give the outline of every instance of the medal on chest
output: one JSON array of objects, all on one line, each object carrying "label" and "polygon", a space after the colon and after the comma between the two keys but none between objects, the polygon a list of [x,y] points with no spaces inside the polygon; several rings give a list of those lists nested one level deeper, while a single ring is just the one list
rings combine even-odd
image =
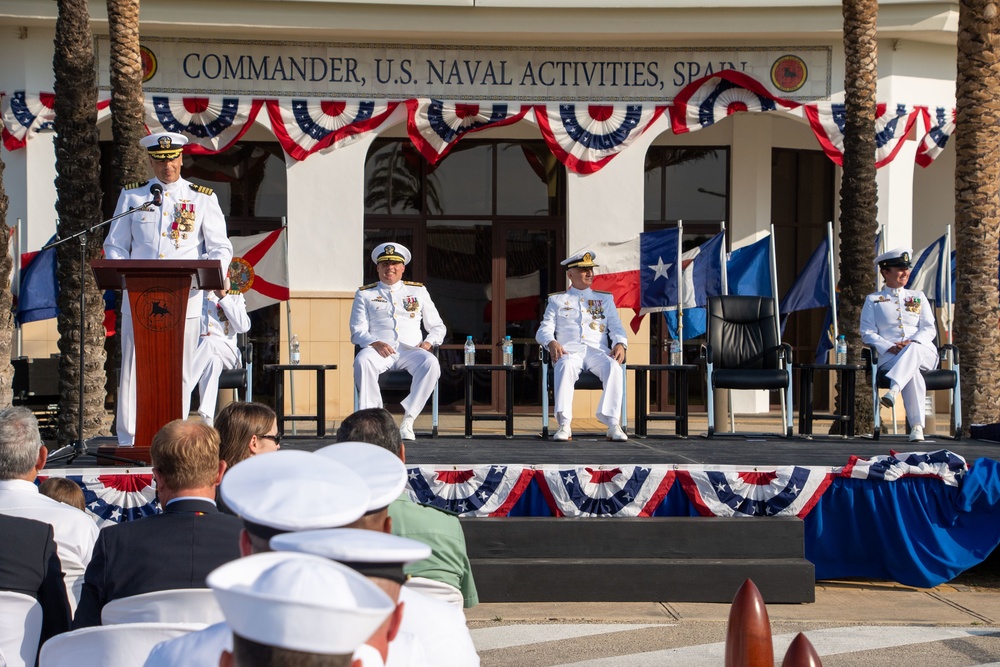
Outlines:
[{"label": "medal on chest", "polygon": [[604,319],[605,315],[603,307],[603,301],[599,300],[588,300],[588,306],[587,310],[588,312],[594,320]]},{"label": "medal on chest", "polygon": [[174,216],[171,225],[169,237],[174,241],[175,248],[179,250],[179,241],[182,239],[187,240],[189,232],[193,231],[195,218],[194,204],[189,202],[183,202],[175,205],[174,210]]},{"label": "medal on chest", "polygon": [[411,318],[415,317],[416,313],[419,309],[419,302],[417,298],[413,296],[406,296],[403,300],[403,306],[406,311],[409,312]]},{"label": "medal on chest", "polygon": [[921,307],[921,299],[918,297],[906,297],[904,300],[904,309],[908,312],[916,314],[919,314]]},{"label": "medal on chest", "polygon": [[220,303],[216,303],[217,314],[217,318],[223,326],[225,335],[229,335],[229,321],[227,317],[223,308]]}]

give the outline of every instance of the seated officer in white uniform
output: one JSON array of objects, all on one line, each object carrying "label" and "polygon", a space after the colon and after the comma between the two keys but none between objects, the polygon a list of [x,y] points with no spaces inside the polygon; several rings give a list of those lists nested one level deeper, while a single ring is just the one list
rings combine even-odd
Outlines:
[{"label": "seated officer in white uniform", "polygon": [[863,343],[875,348],[879,355],[879,367],[887,370],[886,376],[891,383],[889,391],[881,399],[883,406],[892,407],[895,403],[897,396],[901,394],[911,430],[909,441],[923,441],[923,430],[925,423],[925,381],[920,371],[934,369],[938,362],[938,354],[933,342],[936,334],[934,316],[928,298],[920,291],[903,289],[909,279],[911,250],[907,248],[897,248],[877,256],[876,263],[885,282],[883,289],[866,297],[861,313],[860,326]]},{"label": "seated officer in white uniform", "polygon": [[[425,287],[420,283],[401,281],[404,271],[411,258],[410,250],[397,243],[385,243],[376,247],[370,255],[378,268],[379,282],[362,286],[355,295],[350,321],[351,341],[362,348],[354,360],[354,376],[359,395],[359,409],[384,407],[378,382],[379,374],[392,369],[404,369],[412,375],[411,392],[402,402],[405,413],[400,426],[402,440],[414,440],[413,423],[432,394],[440,375],[440,364],[430,350],[443,342],[446,328]],[[422,333],[421,323],[428,333],[425,338]]]},{"label": "seated officer in white uniform", "polygon": [[220,376],[224,370],[238,368],[242,362],[241,352],[237,344],[237,335],[249,331],[251,324],[244,298],[240,291],[231,289],[231,282],[227,275],[223,289],[205,292],[201,334],[194,361],[195,376],[199,390],[200,401],[198,410],[199,414],[208,425],[213,425],[217,402]]},{"label": "seated officer in white uniform", "polygon": [[[154,178],[150,181],[127,184],[119,196],[115,216],[158,199],[158,204],[114,220],[103,245],[106,259],[150,260],[155,259],[218,260],[225,271],[232,259],[232,246],[227,236],[226,222],[217,198],[211,189],[188,181],[181,177],[183,146],[189,142],[183,135],[166,132],[144,137],[139,143],[147,149]],[[135,354],[132,313],[126,292],[123,296],[121,334],[121,370],[117,403],[117,437],[120,446],[133,445],[136,422],[136,401]],[[203,299],[201,290],[192,290],[187,304],[184,337],[182,413],[176,418],[187,417],[191,393],[197,380],[193,365],[199,338]],[[141,387],[144,392],[156,391],[157,387]]]},{"label": "seated officer in white uniform", "polygon": [[597,419],[607,427],[607,439],[624,442],[628,438],[619,425],[623,386],[621,364],[625,358],[627,338],[611,293],[591,290],[595,254],[587,250],[563,261],[571,287],[568,291],[551,294],[536,336],[537,342],[548,349],[554,365],[556,419],[559,425],[553,440],[564,441],[572,438],[571,426],[574,386],[582,370],[590,370],[602,380],[604,388],[597,410]]}]

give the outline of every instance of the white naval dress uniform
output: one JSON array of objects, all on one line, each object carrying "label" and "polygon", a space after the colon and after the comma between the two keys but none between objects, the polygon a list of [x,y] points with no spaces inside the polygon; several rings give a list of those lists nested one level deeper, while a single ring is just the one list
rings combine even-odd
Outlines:
[{"label": "white naval dress uniform", "polygon": [[627,334],[621,322],[611,293],[589,289],[579,290],[572,288],[566,291],[550,295],[543,318],[536,335],[537,342],[547,348],[554,339],[564,347],[566,354],[554,363],[554,406],[559,426],[570,424],[572,417],[574,386],[582,370],[590,370],[602,380],[604,387],[596,416],[601,423],[608,426],[619,423],[623,388],[621,365],[610,356],[611,348],[618,343],[627,346]]},{"label": "white naval dress uniform", "polygon": [[[440,346],[446,333],[446,328],[426,288],[420,283],[400,281],[391,286],[381,282],[365,285],[357,291],[353,303],[350,321],[351,341],[362,348],[354,361],[354,379],[359,392],[359,409],[384,407],[377,379],[381,373],[393,369],[407,370],[413,377],[410,394],[401,402],[407,416],[417,417],[434,389],[440,375],[440,366],[436,356],[418,347],[423,342]],[[395,348],[395,353],[383,358],[371,345],[378,341],[386,343]],[[422,334],[421,323],[427,332],[426,339]]]},{"label": "white naval dress uniform", "polygon": [[242,362],[241,353],[237,344],[237,335],[248,331],[251,325],[243,295],[235,290],[220,298],[211,290],[204,294],[201,333],[193,364],[200,397],[199,413],[209,425],[213,425],[217,401],[219,379],[223,370],[237,368]]},{"label": "white naval dress uniform", "polygon": [[[158,182],[164,189],[162,206],[132,213],[112,222],[104,246],[106,259],[218,259],[225,271],[232,259],[232,246],[227,237],[226,223],[217,198],[210,189],[198,186],[181,178],[169,185],[155,179],[121,192],[115,211],[116,215],[151,200],[149,187]],[[118,399],[117,424],[118,441],[120,445],[133,445],[136,422],[135,352],[130,304],[126,292],[123,296],[121,334],[122,358]],[[185,351],[183,363],[184,390],[182,400],[184,412],[178,418],[187,416],[190,405],[190,395],[197,377],[194,372],[193,363],[199,338],[203,296],[201,290],[191,290],[185,327]],[[176,230],[172,229],[176,217],[193,208],[194,214],[193,224],[185,222]],[[142,387],[142,391],[155,391],[154,387]]]},{"label": "white naval dress uniform", "polygon": [[[925,426],[925,403],[926,389],[921,370],[932,370],[938,366],[938,353],[933,343],[936,334],[934,317],[930,303],[923,292],[898,288],[886,288],[867,296],[862,309],[860,323],[863,342],[876,348],[879,354],[879,367],[888,369],[886,375],[890,382],[898,385],[910,425]],[[914,341],[898,354],[887,352],[894,344],[904,340]]]}]

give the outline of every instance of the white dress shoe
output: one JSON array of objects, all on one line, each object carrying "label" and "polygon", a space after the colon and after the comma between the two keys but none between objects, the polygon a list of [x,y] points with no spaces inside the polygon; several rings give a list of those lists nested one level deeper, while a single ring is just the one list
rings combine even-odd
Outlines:
[{"label": "white dress shoe", "polygon": [[399,428],[401,441],[415,441],[415,435],[413,429],[413,419],[408,417],[404,417]]},{"label": "white dress shoe", "polygon": [[919,425],[916,425],[911,428],[911,431],[909,437],[909,442],[923,442],[924,440],[923,427]]},{"label": "white dress shoe", "polygon": [[882,406],[890,409],[894,407],[897,392],[890,389],[887,393],[882,396],[880,400]]},{"label": "white dress shoe", "polygon": [[572,439],[572,434],[571,429],[569,424],[563,424],[559,428],[553,436],[553,441],[568,441]]},{"label": "white dress shoe", "polygon": [[617,422],[611,425],[610,425],[607,431],[607,440],[620,442],[627,441],[628,437]]}]

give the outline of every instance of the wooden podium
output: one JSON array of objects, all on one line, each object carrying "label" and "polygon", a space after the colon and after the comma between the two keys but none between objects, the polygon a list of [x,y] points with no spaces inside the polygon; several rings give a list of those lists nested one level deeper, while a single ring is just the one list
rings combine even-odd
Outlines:
[{"label": "wooden podium", "polygon": [[136,385],[136,426],[134,447],[107,446],[98,449],[98,463],[102,452],[150,464],[149,449],[153,436],[166,423],[182,417],[184,333],[190,289],[222,289],[224,281],[220,260],[173,260],[157,259],[153,260],[93,260],[91,264],[99,289],[127,289],[131,310],[135,353]]}]

